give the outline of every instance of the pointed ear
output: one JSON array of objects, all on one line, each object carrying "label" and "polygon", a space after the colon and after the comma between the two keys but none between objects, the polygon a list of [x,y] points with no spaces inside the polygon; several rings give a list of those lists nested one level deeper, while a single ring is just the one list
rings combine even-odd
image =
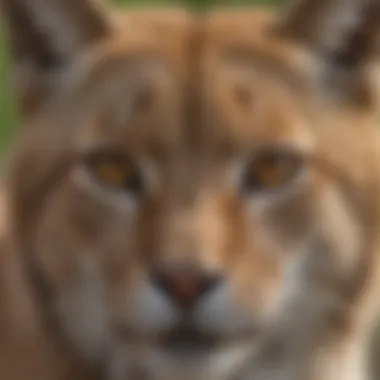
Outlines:
[{"label": "pointed ear", "polygon": [[[339,77],[340,73],[346,73],[341,81],[346,81],[350,76],[354,76],[368,64],[378,60],[380,51],[380,0],[297,0],[294,5],[280,22],[275,31],[282,37],[288,38],[308,48],[312,53],[330,73],[328,80]],[[352,83],[339,83],[345,86],[345,92],[349,88],[357,86]]]},{"label": "pointed ear", "polygon": [[109,32],[111,27],[102,8],[102,2],[97,0],[0,0],[0,8],[3,23],[5,27],[12,58],[12,69],[14,77],[14,89],[23,116],[36,110],[54,89],[54,77],[71,63],[75,56],[88,46],[105,37]]},{"label": "pointed ear", "polygon": [[282,35],[292,38],[306,45],[317,53],[347,66],[354,66],[372,58],[379,53],[380,13],[380,1],[376,0],[298,0],[281,23],[280,28]]}]

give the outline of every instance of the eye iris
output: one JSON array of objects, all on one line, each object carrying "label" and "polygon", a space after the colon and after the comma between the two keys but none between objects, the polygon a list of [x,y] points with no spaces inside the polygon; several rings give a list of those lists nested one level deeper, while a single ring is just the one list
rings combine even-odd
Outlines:
[{"label": "eye iris", "polygon": [[140,174],[131,160],[119,154],[112,154],[101,152],[96,152],[85,157],[85,163],[92,176],[100,183],[107,186],[124,190],[136,192],[141,191],[142,183]]},{"label": "eye iris", "polygon": [[294,157],[284,154],[285,155],[271,153],[273,154],[266,154],[256,158],[251,164],[246,177],[246,187],[251,190],[269,190],[283,185],[287,182],[292,179],[298,168],[297,161]]},{"label": "eye iris", "polygon": [[127,183],[132,178],[133,174],[131,169],[115,163],[99,163],[96,168],[97,175],[100,180],[105,183],[115,186],[121,186]]}]

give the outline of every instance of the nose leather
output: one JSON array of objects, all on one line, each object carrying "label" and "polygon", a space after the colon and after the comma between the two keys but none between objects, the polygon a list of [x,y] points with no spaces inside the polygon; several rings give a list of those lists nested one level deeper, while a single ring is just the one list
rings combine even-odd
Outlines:
[{"label": "nose leather", "polygon": [[215,274],[192,270],[182,269],[178,269],[162,270],[162,269],[154,272],[151,277],[154,284],[159,290],[169,297],[171,301],[184,310],[191,309],[199,300],[203,296],[214,288],[219,281],[219,276]]}]

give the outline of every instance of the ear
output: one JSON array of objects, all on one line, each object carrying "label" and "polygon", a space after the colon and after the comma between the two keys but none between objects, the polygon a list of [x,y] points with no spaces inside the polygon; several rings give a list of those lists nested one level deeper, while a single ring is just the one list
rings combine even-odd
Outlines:
[{"label": "ear", "polygon": [[[377,60],[380,52],[380,0],[298,0],[281,21],[276,30],[280,36],[287,38],[308,48],[324,67],[331,71],[329,80],[339,77],[341,73],[347,81],[349,77],[353,78],[369,64]],[[346,89],[357,85],[345,83]]]},{"label": "ear", "polygon": [[54,81],[58,73],[67,68],[76,56],[88,46],[105,37],[109,32],[111,27],[101,7],[102,3],[98,0],[0,0],[0,8],[7,34],[9,47],[11,51],[12,61],[12,71],[14,75],[14,87],[17,99],[23,116],[35,111],[54,90]]}]

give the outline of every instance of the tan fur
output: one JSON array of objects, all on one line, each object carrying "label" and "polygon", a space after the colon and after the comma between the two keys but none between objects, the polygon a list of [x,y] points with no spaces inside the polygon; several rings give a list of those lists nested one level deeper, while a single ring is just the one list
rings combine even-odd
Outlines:
[{"label": "tan fur", "polygon": [[[272,10],[223,10],[197,15],[181,9],[106,11],[88,1],[0,0],[13,50],[14,86],[22,114],[22,129],[14,148],[1,205],[0,300],[0,378],[15,380],[225,380],[369,380],[365,353],[378,309],[380,207],[379,140],[374,128],[378,102],[371,69],[366,66],[377,61],[377,27],[361,9],[360,0],[337,5],[333,0],[301,2],[288,16],[277,17]],[[221,275],[223,280],[193,309],[194,329],[212,335],[218,345],[183,356],[166,351],[161,341],[182,320],[178,309],[149,281],[152,270],[173,265]],[[244,193],[241,176],[253,153],[286,146],[304,160],[304,176],[274,194]],[[123,189],[115,193],[92,178],[83,160],[90,151],[105,149],[131,156],[144,177],[144,193],[136,196]],[[360,36],[367,50],[349,41],[353,33],[367,28],[368,33]]]}]

